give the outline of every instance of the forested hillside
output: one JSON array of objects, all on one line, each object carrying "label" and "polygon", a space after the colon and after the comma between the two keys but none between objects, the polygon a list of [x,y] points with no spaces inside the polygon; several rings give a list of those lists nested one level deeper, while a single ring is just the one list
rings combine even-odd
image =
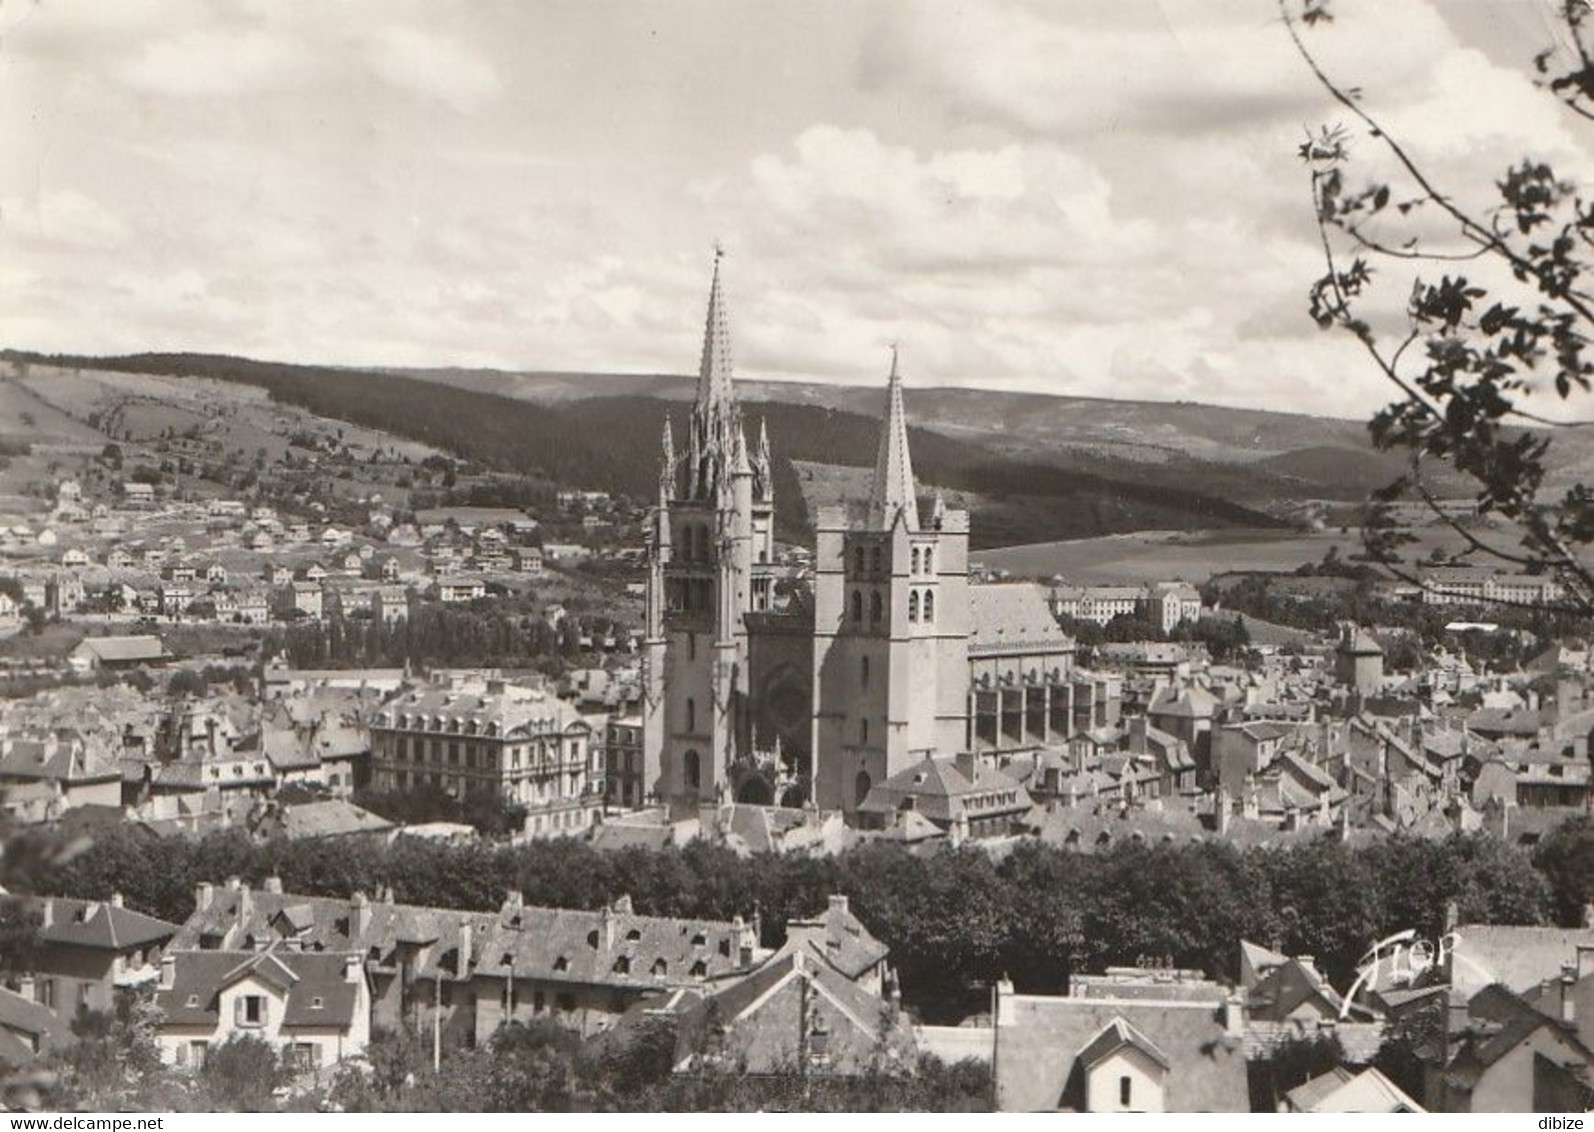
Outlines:
[{"label": "forested hillside", "polygon": [[[275,398],[325,417],[340,419],[430,444],[493,468],[542,475],[558,483],[650,498],[656,484],[658,444],[666,404],[650,397],[626,396],[544,405],[412,378],[327,367],[283,364],[212,355],[148,354],[105,359],[6,352],[5,358],[70,367],[220,379],[264,388]],[[1121,482],[1108,477],[1006,456],[974,443],[915,428],[910,435],[920,483],[976,493],[996,501],[973,516],[972,544],[977,547],[1090,536],[1146,528],[1171,529],[1277,525],[1271,517],[1219,498],[1165,486]],[[763,402],[746,405],[750,428],[766,420],[775,454],[778,521],[788,536],[803,535],[808,524],[791,460],[856,466],[872,463],[879,425],[874,417],[815,406]],[[686,406],[668,406],[678,438],[685,434]]]}]

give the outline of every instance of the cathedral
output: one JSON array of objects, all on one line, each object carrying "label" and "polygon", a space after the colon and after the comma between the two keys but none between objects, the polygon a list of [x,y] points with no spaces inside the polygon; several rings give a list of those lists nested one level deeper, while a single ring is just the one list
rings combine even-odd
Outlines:
[{"label": "cathedral", "polygon": [[874,787],[930,758],[972,754],[994,762],[1052,747],[1108,719],[1108,691],[1073,665],[1073,642],[1058,628],[1036,586],[970,586],[968,575],[968,513],[946,507],[939,495],[922,511],[911,463],[902,382],[894,350],[886,383],[884,415],[868,497],[818,511],[811,572],[795,572],[775,555],[772,457],[766,428],[751,447],[734,385],[729,316],[716,255],[695,397],[685,442],[679,447],[666,419],[657,502],[649,532],[643,706],[644,763],[652,791],[677,819],[731,800],[856,812]]}]

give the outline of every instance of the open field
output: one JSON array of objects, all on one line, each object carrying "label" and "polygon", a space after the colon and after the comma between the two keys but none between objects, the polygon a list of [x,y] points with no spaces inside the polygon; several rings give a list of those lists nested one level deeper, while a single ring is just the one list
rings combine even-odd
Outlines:
[{"label": "open field", "polygon": [[1059,574],[1069,582],[1082,584],[1131,583],[1177,579],[1199,584],[1217,573],[1235,570],[1289,571],[1307,562],[1318,562],[1335,546],[1343,557],[1360,550],[1360,533],[1314,532],[1239,529],[1213,532],[1148,532],[994,549],[971,553],[971,560],[1021,576],[1048,577]]}]

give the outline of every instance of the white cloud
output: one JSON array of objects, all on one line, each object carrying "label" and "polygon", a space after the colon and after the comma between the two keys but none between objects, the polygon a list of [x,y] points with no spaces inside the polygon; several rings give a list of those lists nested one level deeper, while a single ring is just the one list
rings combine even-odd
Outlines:
[{"label": "white cloud", "polygon": [[131,87],[145,93],[182,97],[200,97],[247,94],[264,90],[285,80],[300,62],[295,43],[285,37],[260,29],[229,30],[205,28],[188,30],[147,43],[119,72]]},{"label": "white cloud", "polygon": [[502,80],[490,62],[456,41],[445,38],[434,31],[425,32],[408,26],[390,26],[376,29],[366,47],[365,60],[374,73],[393,86],[446,104],[460,111],[471,111],[498,95],[503,87]]}]

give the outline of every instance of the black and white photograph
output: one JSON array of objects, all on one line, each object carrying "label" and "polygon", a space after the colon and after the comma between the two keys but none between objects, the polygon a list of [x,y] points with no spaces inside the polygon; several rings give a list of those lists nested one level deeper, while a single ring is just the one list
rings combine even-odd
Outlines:
[{"label": "black and white photograph", "polygon": [[1594,3],[1555,0],[0,0],[0,1117],[10,1129],[203,1130],[221,1113],[311,1114],[344,1126],[410,1113],[761,1113],[1532,1114],[1507,1127],[1574,1132],[1594,1113]]}]

